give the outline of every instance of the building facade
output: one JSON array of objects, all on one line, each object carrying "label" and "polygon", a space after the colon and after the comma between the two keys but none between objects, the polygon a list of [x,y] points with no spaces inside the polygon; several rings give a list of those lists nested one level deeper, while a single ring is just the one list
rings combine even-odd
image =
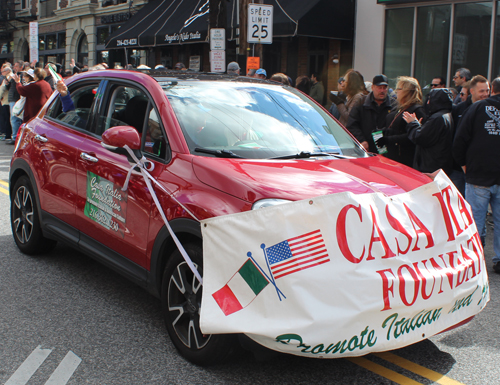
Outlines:
[{"label": "building facade", "polygon": [[[172,67],[178,61],[201,71],[210,71],[210,47],[208,33],[210,27],[222,27],[226,29],[226,63],[237,60],[245,73],[248,56],[258,56],[269,76],[276,72],[284,72],[293,79],[302,75],[318,74],[327,89],[336,89],[338,77],[352,66],[354,29],[355,0],[334,1],[330,0],[265,0],[274,8],[273,39],[272,44],[247,44],[245,35],[246,9],[251,0],[199,0],[193,1],[171,0],[64,0],[20,0],[15,3],[11,0],[0,0],[0,4],[10,9],[0,14],[0,61],[29,60],[29,21],[38,22],[38,35],[39,61],[59,63],[67,69],[72,59],[83,66],[106,62],[110,67],[131,64],[135,67],[142,64],[152,67],[158,64]],[[216,19],[222,6],[225,13],[224,18],[214,20],[214,14],[209,11],[210,7],[217,10]],[[187,25],[199,28],[186,34]]]},{"label": "building facade", "polygon": [[394,85],[398,76],[404,75],[416,77],[422,86],[429,84],[435,76],[443,76],[447,81],[447,86],[454,86],[452,80],[457,69],[463,67],[469,68],[473,75],[480,74],[490,79],[500,76],[500,12],[499,1],[443,0],[426,1],[416,0],[375,0],[366,6],[358,7],[356,19],[355,54],[354,66],[363,73],[372,74],[383,72],[389,77]]}]

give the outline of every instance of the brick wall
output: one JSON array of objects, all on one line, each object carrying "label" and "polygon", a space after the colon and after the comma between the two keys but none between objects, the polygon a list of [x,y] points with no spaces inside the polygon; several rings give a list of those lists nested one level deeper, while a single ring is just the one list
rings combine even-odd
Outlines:
[{"label": "brick wall", "polygon": [[39,34],[45,34],[47,33],[65,31],[66,29],[66,25],[63,21],[63,23],[52,24],[48,25],[40,25],[39,28]]}]

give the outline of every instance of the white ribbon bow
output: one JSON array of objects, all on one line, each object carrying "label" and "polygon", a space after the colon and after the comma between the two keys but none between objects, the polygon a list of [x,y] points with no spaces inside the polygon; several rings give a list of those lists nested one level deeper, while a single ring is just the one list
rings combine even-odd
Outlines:
[{"label": "white ribbon bow", "polygon": [[[202,278],[191,259],[180,242],[170,226],[153,188],[150,181],[152,181],[162,190],[166,193],[189,214],[199,223],[199,219],[170,193],[151,176],[148,171],[152,171],[154,168],[154,164],[148,161],[143,155],[140,161],[126,144],[124,147],[135,162],[128,171],[127,176],[122,191],[127,191],[129,181],[133,170],[137,167],[139,168],[142,175],[151,194],[157,208],[166,226],[166,227],[184,259],[195,276],[203,286],[203,282]],[[146,163],[150,163],[148,168]]]}]

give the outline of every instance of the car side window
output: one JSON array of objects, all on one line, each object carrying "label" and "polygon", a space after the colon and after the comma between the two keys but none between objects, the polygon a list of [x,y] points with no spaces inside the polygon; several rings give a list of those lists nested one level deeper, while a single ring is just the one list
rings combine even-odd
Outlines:
[{"label": "car side window", "polygon": [[95,96],[95,91],[97,88],[98,84],[87,84],[81,85],[70,86],[69,93],[66,98],[57,97],[49,108],[47,115],[56,120],[66,125],[70,125],[82,129],[87,129],[87,124],[90,118],[90,113]]},{"label": "car side window", "polygon": [[145,129],[144,152],[151,155],[158,157],[162,159],[166,159],[167,152],[167,142],[165,133],[162,127],[161,122],[155,109],[153,107],[149,113],[148,119],[146,123],[147,124]]},{"label": "car side window", "polygon": [[107,98],[108,102],[106,106],[97,117],[97,133],[101,134],[109,128],[122,125],[134,127],[141,135],[143,130],[147,114],[149,100],[143,91],[133,87],[118,85],[112,85]]}]

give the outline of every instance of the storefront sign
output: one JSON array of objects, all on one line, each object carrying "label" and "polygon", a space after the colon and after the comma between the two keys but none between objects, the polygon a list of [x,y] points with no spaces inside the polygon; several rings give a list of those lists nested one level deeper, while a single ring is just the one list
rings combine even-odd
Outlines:
[{"label": "storefront sign", "polygon": [[195,40],[201,40],[201,32],[197,31],[193,33],[188,33],[188,32],[177,34],[179,33],[170,34],[166,34],[164,40],[165,41],[169,43],[185,42],[189,42]]},{"label": "storefront sign", "polygon": [[129,20],[131,15],[127,12],[128,13],[121,13],[109,15],[101,16],[101,24],[108,24],[122,22]]},{"label": "storefront sign", "polygon": [[126,46],[130,46],[137,45],[137,38],[133,38],[135,39],[122,39],[124,40],[118,39],[116,41],[117,47]]},{"label": "storefront sign", "polygon": [[434,181],[409,192],[389,197],[381,193],[355,195],[348,192],[323,196],[262,209],[201,220],[204,256],[204,282],[201,312],[201,328],[204,333],[244,333],[261,344],[275,350],[310,357],[340,357],[361,355],[399,348],[432,336],[479,313],[489,300],[489,285],[481,242],[469,205],[442,171]]},{"label": "storefront sign", "polygon": [[273,32],[273,6],[260,4],[248,4],[247,39],[248,43],[272,44]]},{"label": "storefront sign", "polygon": [[211,72],[225,72],[226,70],[226,64],[225,51],[217,50],[219,51],[210,51],[210,58]]},{"label": "storefront sign", "polygon": [[213,50],[225,50],[225,29],[221,28],[213,28],[211,29],[210,30],[210,49]]}]

